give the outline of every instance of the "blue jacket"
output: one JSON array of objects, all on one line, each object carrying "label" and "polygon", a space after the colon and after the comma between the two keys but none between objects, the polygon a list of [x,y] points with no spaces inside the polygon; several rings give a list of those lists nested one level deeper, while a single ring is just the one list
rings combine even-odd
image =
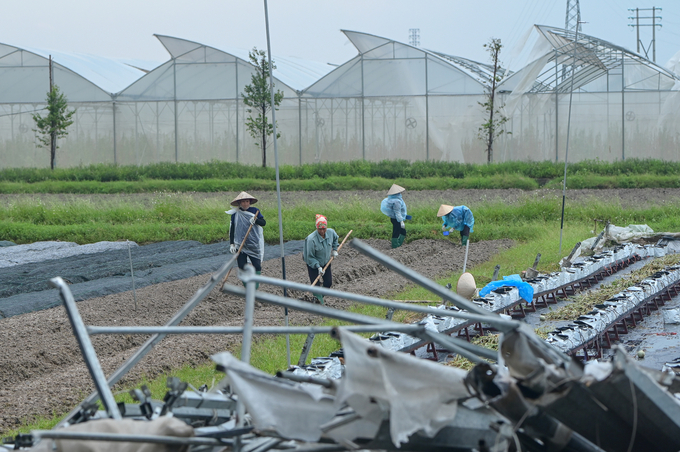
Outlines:
[{"label": "blue jacket", "polygon": [[401,193],[396,193],[398,194],[390,195],[381,202],[381,212],[389,217],[394,219],[400,222],[405,220],[407,213],[407,209],[404,201],[403,201]]},{"label": "blue jacket", "polygon": [[470,209],[463,205],[461,206],[457,206],[448,214],[443,217],[443,226],[448,227],[452,227],[456,230],[461,231],[468,225],[471,234],[473,232],[474,218]]}]

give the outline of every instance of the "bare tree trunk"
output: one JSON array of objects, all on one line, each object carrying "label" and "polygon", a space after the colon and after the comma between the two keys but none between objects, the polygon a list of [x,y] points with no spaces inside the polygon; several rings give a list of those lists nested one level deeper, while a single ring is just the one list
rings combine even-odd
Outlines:
[{"label": "bare tree trunk", "polygon": [[54,170],[56,162],[55,163],[56,157],[56,139],[57,141],[56,133],[51,133],[50,136],[50,142],[51,170]]}]

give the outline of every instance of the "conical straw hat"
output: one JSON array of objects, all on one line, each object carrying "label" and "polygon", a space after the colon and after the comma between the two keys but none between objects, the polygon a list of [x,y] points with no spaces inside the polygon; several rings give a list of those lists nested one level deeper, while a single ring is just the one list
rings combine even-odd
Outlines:
[{"label": "conical straw hat", "polygon": [[455,207],[448,205],[446,205],[442,204],[439,209],[437,213],[437,217],[441,217],[446,215],[450,213],[453,209]]},{"label": "conical straw hat", "polygon": [[231,203],[232,206],[238,206],[241,200],[248,199],[252,200],[251,201],[251,205],[256,203],[258,200],[246,192],[244,191],[240,193],[239,194]]},{"label": "conical straw hat", "polygon": [[387,194],[390,195],[392,195],[400,193],[406,190],[402,187],[396,184],[393,184],[389,190]]},{"label": "conical straw hat", "polygon": [[456,288],[456,292],[461,296],[467,299],[471,299],[475,296],[477,291],[475,279],[471,273],[466,272],[461,275],[458,281]]}]

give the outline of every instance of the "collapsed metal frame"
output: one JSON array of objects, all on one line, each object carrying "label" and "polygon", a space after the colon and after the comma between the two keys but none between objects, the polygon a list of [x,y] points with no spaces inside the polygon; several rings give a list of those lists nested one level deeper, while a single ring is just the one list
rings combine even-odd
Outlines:
[{"label": "collapsed metal frame", "polygon": [[[524,358],[545,360],[544,373],[548,367],[558,369],[560,375],[548,376],[554,389],[567,395],[572,393],[559,388],[572,386],[577,395],[563,397],[546,405],[540,401],[534,406],[526,399],[521,407],[517,406],[516,388],[499,398],[491,386],[482,383],[495,375],[495,367],[482,362],[469,373],[465,381],[471,395],[490,405],[494,412],[508,420],[516,443],[533,450],[531,445],[559,444],[563,446],[566,439],[557,433],[565,427],[572,434],[565,451],[599,451],[598,421],[592,420],[594,411],[615,429],[634,432],[630,442],[639,445],[632,450],[649,450],[649,441],[663,441],[664,450],[677,450],[677,436],[664,430],[675,432],[680,428],[677,415],[679,409],[663,386],[680,388],[679,383],[669,377],[662,381],[637,370],[624,356],[620,347],[614,360],[614,370],[606,383],[590,385],[581,380],[582,368],[566,354],[538,338],[528,326],[518,321],[505,319],[472,303],[357,240],[349,244],[361,253],[463,309],[469,308],[474,312],[450,312],[469,321],[484,321],[504,333],[501,351],[511,371],[525,373]],[[397,305],[399,309],[423,312],[437,310],[304,285],[287,286],[294,283],[258,276],[249,265],[241,275],[246,287],[224,286],[222,291],[246,296],[244,327],[88,327],[83,324],[67,284],[58,277],[50,282],[59,289],[88,368],[106,408],[98,417],[116,418],[116,406],[90,341],[90,334],[155,334],[164,338],[167,334],[244,334],[242,361],[248,362],[253,334],[298,331],[304,333],[312,331],[327,332],[329,327],[253,327],[255,300],[293,308],[358,324],[339,328],[357,331],[400,331],[448,346],[475,357],[479,363],[486,353],[496,357],[496,352],[426,330],[423,324],[406,325],[256,291],[257,282],[282,285],[308,292],[319,292],[370,304]],[[240,394],[220,393],[225,387],[221,384],[210,392],[184,392],[188,384],[174,381],[164,401],[151,405],[150,398],[140,397],[136,410],[118,411],[121,416],[152,419],[149,413],[162,415],[168,408],[177,418],[212,419],[212,424],[194,429],[194,438],[141,434],[35,430],[21,442],[18,437],[15,446],[28,447],[37,439],[110,441],[188,446],[197,451],[222,450],[226,446],[237,452],[264,452],[270,450],[302,452],[324,452],[348,450],[359,446],[350,440],[338,439],[335,443],[286,441],[286,436],[267,431],[252,431],[256,427],[244,425],[245,405],[237,399]],[[403,450],[427,450],[429,445],[441,450],[477,450],[479,443],[473,434],[474,443],[466,443],[461,434],[471,428],[464,422],[441,434],[432,442],[418,440]],[[658,424],[620,418],[611,409],[622,400],[618,392],[629,391],[643,421],[652,415],[661,418]],[[190,301],[200,300],[213,288],[236,260],[233,256]],[[320,426],[323,432],[362,417],[342,408],[331,421]],[[334,381],[282,372],[277,377],[333,388]],[[570,415],[583,404],[574,398],[580,397],[589,403],[597,402],[591,392],[604,402],[589,411],[584,421]],[[365,449],[395,450],[395,444],[378,434]],[[533,389],[543,386],[542,379],[520,379],[514,384]],[[614,435],[616,441],[606,440],[606,444],[629,441],[621,435]],[[498,430],[489,426],[490,418],[483,418],[484,431]],[[172,404],[181,397],[182,401],[189,400],[190,404],[179,404],[177,412]],[[465,419],[475,414],[461,405]],[[213,416],[200,412],[202,401],[206,406]],[[343,332],[333,328],[330,335],[337,339]],[[227,370],[238,371],[234,364],[225,364]],[[541,399],[552,400],[553,395],[546,392]],[[172,318],[177,319],[186,308]],[[87,417],[72,422],[87,421]]]},{"label": "collapsed metal frame", "polygon": [[[377,298],[300,284],[256,275],[252,266],[247,266],[241,276],[246,288],[224,285],[223,292],[245,296],[244,327],[183,327],[177,326],[196,305],[212,290],[235,263],[236,257],[232,256],[173,317],[164,327],[123,327],[85,326],[68,285],[58,276],[49,282],[59,291],[89,372],[97,390],[76,407],[56,428],[62,427],[73,421],[86,405],[100,399],[104,406],[107,417],[120,420],[123,416],[113,397],[111,387],[160,341],[169,334],[243,334],[242,361],[249,362],[253,334],[292,334],[331,333],[333,328],[320,326],[304,327],[254,327],[253,322],[255,300],[353,323],[356,325],[339,327],[349,331],[364,332],[399,331],[436,343],[477,363],[487,360],[497,361],[497,352],[439,333],[426,330],[423,324],[403,324],[344,311],[257,291],[256,284],[263,283],[309,292],[317,292],[357,302],[416,312],[443,314],[437,309],[384,300]],[[520,322],[503,318],[474,304],[355,239],[350,245],[363,254],[419,285],[433,292],[467,312],[446,311],[446,315],[487,323],[500,331],[511,332],[521,327]],[[208,446],[243,446],[238,437],[251,430],[243,428],[242,415],[236,427],[231,433],[220,430],[218,437],[213,428],[202,431],[198,428],[197,437],[193,439],[139,435],[78,434],[55,431],[34,431],[34,438],[57,439],[83,439]],[[94,334],[154,334],[107,380],[104,375],[89,337]],[[567,362],[570,358],[534,337],[532,342],[559,361]],[[235,412],[243,414],[244,408],[237,403]],[[140,410],[133,410],[129,415],[138,416]]]}]

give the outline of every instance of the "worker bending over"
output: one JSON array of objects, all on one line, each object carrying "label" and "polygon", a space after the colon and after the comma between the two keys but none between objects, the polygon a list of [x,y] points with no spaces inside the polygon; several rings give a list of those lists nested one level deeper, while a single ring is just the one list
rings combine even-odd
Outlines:
[{"label": "worker bending over", "polygon": [[[316,214],[316,230],[307,236],[304,243],[303,252],[303,260],[307,264],[310,281],[312,284],[320,275],[323,282],[323,287],[330,288],[332,284],[332,280],[331,265],[328,266],[324,272],[324,268],[331,258],[337,256],[338,242],[338,234],[332,229],[327,228],[327,219],[322,215]],[[321,304],[324,304],[323,294],[314,294]]]},{"label": "worker bending over", "polygon": [[243,245],[237,259],[239,269],[243,270],[249,258],[257,274],[261,274],[261,268],[264,252],[264,240],[262,227],[266,225],[266,221],[259,210],[251,205],[256,203],[257,199],[245,192],[241,192],[230,204],[235,207],[225,213],[231,215],[229,238],[230,236],[230,253],[236,254],[238,249]]},{"label": "worker bending over", "polygon": [[469,234],[473,232],[474,219],[472,211],[466,206],[462,205],[457,207],[442,204],[439,209],[437,216],[443,218],[442,230],[445,231],[445,235],[449,235],[446,232],[447,228],[451,232],[454,230],[460,231],[462,245],[466,245],[469,238]]},{"label": "worker bending over", "polygon": [[406,189],[396,184],[393,184],[387,194],[388,196],[381,203],[381,212],[389,217],[392,224],[392,232],[391,245],[393,249],[402,245],[405,239],[406,233],[404,220],[407,219],[407,210],[406,205],[402,198],[402,193]]}]

